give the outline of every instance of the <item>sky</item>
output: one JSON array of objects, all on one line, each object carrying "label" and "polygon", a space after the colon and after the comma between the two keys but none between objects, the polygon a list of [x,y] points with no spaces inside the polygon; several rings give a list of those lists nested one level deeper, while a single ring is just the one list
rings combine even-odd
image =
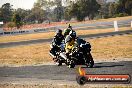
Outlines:
[{"label": "sky", "polygon": [[[0,8],[3,4],[8,3],[9,3],[14,6],[12,7],[15,9],[19,8],[26,9],[31,9],[33,6],[34,2],[38,1],[36,0],[0,0]],[[115,1],[113,0],[107,0],[108,2],[111,1]],[[65,1],[67,0],[62,0]],[[64,4],[64,3],[63,2],[63,4]]]},{"label": "sky", "polygon": [[19,8],[26,9],[31,9],[33,6],[34,2],[38,1],[36,0],[0,0],[0,8],[3,4],[8,3],[9,3],[14,6],[12,7],[15,9]]}]

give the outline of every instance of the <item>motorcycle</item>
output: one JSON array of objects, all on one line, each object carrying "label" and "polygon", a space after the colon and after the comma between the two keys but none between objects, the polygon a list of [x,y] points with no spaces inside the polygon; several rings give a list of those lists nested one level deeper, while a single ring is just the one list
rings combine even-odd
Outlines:
[{"label": "motorcycle", "polygon": [[93,57],[92,56],[90,52],[91,51],[91,47],[90,43],[86,42],[85,44],[81,44],[77,46],[72,50],[72,54],[69,54],[72,56],[69,56],[73,58],[75,63],[77,64],[75,65],[86,65],[88,67],[93,67],[94,63]]},{"label": "motorcycle", "polygon": [[71,52],[67,54],[65,53],[65,49],[64,48],[65,44],[63,43],[59,46],[58,47],[56,51],[56,58],[53,58],[53,59],[59,67],[60,65],[61,67],[62,63],[64,63],[70,68],[74,68],[76,64],[77,65],[86,65],[88,67],[93,67],[94,63],[94,62],[93,58],[90,52],[91,51],[91,47],[90,43],[86,42],[87,43],[82,44],[84,43],[79,44],[72,49],[74,50],[71,50]]},{"label": "motorcycle", "polygon": [[[75,64],[73,60],[72,59],[68,59],[68,58],[65,52],[65,43],[63,43],[59,46],[56,46],[50,45],[51,49],[50,51],[50,55],[53,57],[53,61],[56,62],[57,65],[59,66],[63,65],[61,64],[64,63],[68,66],[70,67],[68,68],[74,68],[75,66]],[[51,53],[54,51],[55,56]]]}]

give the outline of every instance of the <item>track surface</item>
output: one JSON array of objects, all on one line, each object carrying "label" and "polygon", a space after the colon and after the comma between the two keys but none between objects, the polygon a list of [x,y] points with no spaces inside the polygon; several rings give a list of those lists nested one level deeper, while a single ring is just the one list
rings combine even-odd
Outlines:
[{"label": "track surface", "polygon": [[[76,81],[77,69],[78,66],[75,66],[77,67],[71,69],[66,67],[65,65],[61,66],[51,65],[43,65],[41,66],[33,66],[17,67],[0,67],[0,83],[7,82],[10,80],[10,82],[17,81],[19,82],[22,78],[28,78],[40,80],[42,79],[45,80],[60,80],[64,81],[62,80],[69,81]],[[85,69],[88,75],[89,74],[130,74],[132,78],[132,61],[122,61],[120,62],[107,62],[95,63],[95,64],[94,68],[85,68]],[[19,78],[19,80],[15,80],[15,78]],[[10,78],[7,80],[5,79]],[[129,83],[132,84],[132,82]],[[84,65],[83,67],[85,67]]]},{"label": "track surface", "polygon": [[[80,27],[80,28],[83,27],[89,27],[89,28],[86,29],[95,29],[99,28],[97,29],[108,28],[113,28],[113,26],[114,22],[112,21],[109,22],[105,21],[106,22],[102,22],[88,23],[84,23],[80,24],[71,26],[74,28],[72,29],[76,29]],[[116,21],[118,22],[118,26],[121,27],[130,26],[130,24],[132,20],[132,18],[130,18],[128,19]],[[63,28],[61,29],[67,28],[67,26],[58,26],[59,28]],[[93,27],[95,28],[90,28]]]},{"label": "track surface", "polygon": [[[51,42],[52,39],[39,39],[35,40],[23,41],[18,42],[14,42],[4,43],[0,43],[0,48],[15,47],[13,46],[25,45],[34,44],[47,42]],[[132,32],[132,30],[128,30],[126,31],[113,32],[105,33],[95,34],[85,35],[81,35],[78,37],[85,38],[95,38],[106,37],[111,36],[118,35],[131,34]]]}]

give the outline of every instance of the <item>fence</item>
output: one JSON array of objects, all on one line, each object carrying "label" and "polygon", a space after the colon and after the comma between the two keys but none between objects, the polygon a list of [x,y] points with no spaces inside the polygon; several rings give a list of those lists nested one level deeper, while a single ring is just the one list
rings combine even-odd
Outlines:
[{"label": "fence", "polygon": [[22,29],[24,30],[17,30],[7,31],[3,31],[1,28],[0,31],[0,36],[11,35],[15,35],[26,34],[39,33],[45,32],[54,31],[58,28],[55,27],[50,27],[46,28],[40,28],[27,30]]},{"label": "fence", "polygon": [[[73,29],[77,30],[81,30],[79,29],[84,30],[99,29],[102,29],[113,28],[113,32],[115,28],[115,31],[118,31],[118,28],[121,27],[132,27],[132,20],[131,22],[132,19],[128,19],[130,20],[121,21],[107,22],[102,22],[90,23],[92,24],[88,23],[80,23],[77,25],[73,25]],[[56,26],[58,25],[54,26],[42,28],[39,28],[27,30],[22,29],[24,30],[18,30],[6,31],[2,31],[4,30],[0,29],[0,36],[14,35],[25,34],[40,33],[52,31],[56,31],[56,29],[61,28],[59,29],[63,29],[67,28],[67,25],[63,26]]]}]

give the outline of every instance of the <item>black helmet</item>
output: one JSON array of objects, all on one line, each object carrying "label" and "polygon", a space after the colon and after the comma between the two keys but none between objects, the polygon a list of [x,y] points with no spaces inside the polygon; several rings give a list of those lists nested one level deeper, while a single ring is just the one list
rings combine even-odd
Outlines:
[{"label": "black helmet", "polygon": [[59,28],[56,32],[56,35],[58,35],[62,34],[62,30],[60,29]]},{"label": "black helmet", "polygon": [[69,35],[67,35],[65,39],[65,43],[66,43],[72,40],[72,37]]},{"label": "black helmet", "polygon": [[66,28],[72,30],[72,26],[69,24],[68,28]]},{"label": "black helmet", "polygon": [[69,24],[68,28],[72,29],[72,26]]}]

